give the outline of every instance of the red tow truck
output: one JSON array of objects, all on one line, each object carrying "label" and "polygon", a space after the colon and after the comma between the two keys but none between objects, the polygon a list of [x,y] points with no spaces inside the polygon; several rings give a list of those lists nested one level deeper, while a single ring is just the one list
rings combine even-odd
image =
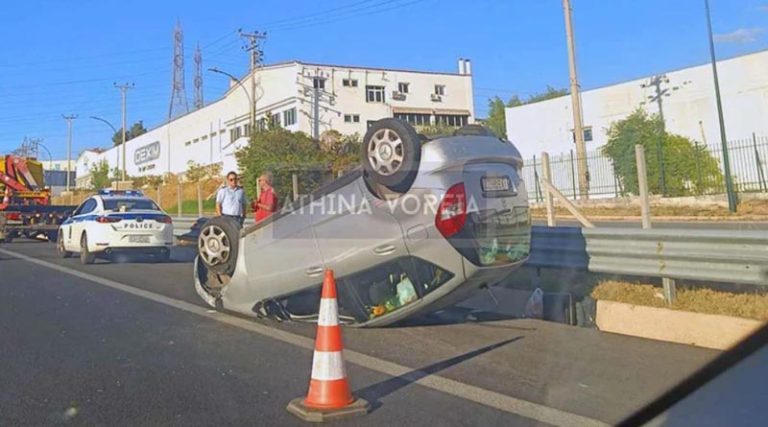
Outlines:
[{"label": "red tow truck", "polygon": [[33,158],[27,158],[10,155],[0,157],[0,216],[0,242],[10,243],[14,238],[20,237],[35,238],[41,236],[47,237],[51,242],[56,240],[59,225],[70,216],[76,206],[51,206],[51,192],[44,182],[43,164]]}]

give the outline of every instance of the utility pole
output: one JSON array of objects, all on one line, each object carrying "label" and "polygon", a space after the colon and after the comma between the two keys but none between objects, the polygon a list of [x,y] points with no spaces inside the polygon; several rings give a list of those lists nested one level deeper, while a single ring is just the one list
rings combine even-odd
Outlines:
[{"label": "utility pole", "polygon": [[126,93],[128,89],[132,89],[135,85],[132,83],[128,83],[120,84],[114,83],[114,86],[121,90],[122,106],[122,141],[121,145],[122,157],[122,162],[121,181],[126,181],[126,132],[127,134],[126,125]]},{"label": "utility pole", "polygon": [[318,141],[320,137],[320,99],[325,86],[325,76],[318,71],[313,78],[313,114],[312,112],[313,120],[313,138]]},{"label": "utility pole", "polygon": [[251,132],[255,132],[256,114],[256,104],[257,100],[256,89],[256,69],[261,66],[263,55],[263,51],[261,48],[261,42],[266,39],[266,32],[261,32],[257,31],[250,33],[246,33],[241,30],[239,31],[240,37],[245,38],[247,45],[242,47],[245,51],[250,53],[250,60],[251,100],[249,120]]},{"label": "utility pole", "polygon": [[68,193],[71,189],[71,156],[72,134],[72,121],[78,118],[78,114],[72,114],[68,115],[61,115],[67,121],[68,127],[68,136],[67,159],[67,169],[66,186],[66,190]]},{"label": "utility pole", "polygon": [[574,124],[574,136],[576,147],[577,163],[577,167],[579,178],[579,188],[580,198],[584,200],[589,199],[589,191],[588,168],[586,157],[586,147],[584,139],[582,109],[579,83],[577,74],[576,59],[572,21],[572,8],[570,4],[570,0],[563,0],[563,4],[569,59],[569,68],[570,90],[572,105]]},{"label": "utility pole", "polygon": [[736,212],[737,208],[737,202],[732,180],[724,120],[720,91],[712,29],[709,1],[705,0],[705,7],[707,22],[709,44],[714,84],[720,131],[721,142],[723,154],[723,162],[725,177],[726,189],[730,212]]},{"label": "utility pole", "polygon": [[665,121],[663,110],[663,96],[669,96],[669,91],[666,87],[662,89],[661,85],[669,83],[668,77],[665,74],[653,76],[648,83],[643,83],[640,87],[645,88],[653,86],[655,89],[655,96],[648,96],[651,102],[657,102],[659,117],[660,115],[660,132],[657,141],[657,155],[659,167],[659,183],[662,195],[666,195],[666,182],[665,178],[664,157],[663,140],[666,132]]}]

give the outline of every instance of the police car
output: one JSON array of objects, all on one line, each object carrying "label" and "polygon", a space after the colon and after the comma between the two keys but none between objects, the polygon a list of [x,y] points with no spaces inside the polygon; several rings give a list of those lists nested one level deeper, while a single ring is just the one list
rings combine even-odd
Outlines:
[{"label": "police car", "polygon": [[67,258],[78,252],[82,264],[92,264],[97,256],[109,256],[118,253],[136,253],[149,254],[159,261],[167,261],[170,257],[170,249],[173,244],[173,227],[172,220],[156,203],[139,191],[131,190],[122,191],[108,190],[100,190],[97,194],[85,200],[59,228],[57,242],[57,252],[60,257]]}]

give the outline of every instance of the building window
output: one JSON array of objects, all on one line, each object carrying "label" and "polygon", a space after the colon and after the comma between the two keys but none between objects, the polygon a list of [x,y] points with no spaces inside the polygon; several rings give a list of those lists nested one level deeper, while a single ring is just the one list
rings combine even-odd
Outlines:
[{"label": "building window", "polygon": [[256,124],[256,128],[258,132],[263,131],[266,129],[266,120],[263,116],[262,118],[258,119]]},{"label": "building window", "polygon": [[313,79],[313,88],[323,90],[325,89],[325,78],[315,77]]},{"label": "building window", "polygon": [[294,108],[287,110],[283,111],[283,121],[285,127],[290,126],[296,123],[296,108]]},{"label": "building window", "polygon": [[445,85],[435,85],[434,88],[434,92],[436,95],[443,96],[445,95]]},{"label": "building window", "polygon": [[355,79],[343,79],[342,81],[342,85],[345,87],[358,87],[358,81]]},{"label": "building window", "polygon": [[200,139],[199,138],[195,138],[193,141],[193,143],[195,143],[199,142]]},{"label": "building window", "polygon": [[398,83],[398,92],[405,94],[409,93],[409,83],[405,83],[401,82],[402,83]]},{"label": "building window", "polygon": [[369,128],[377,121],[375,120],[368,120],[367,123],[367,128]]},{"label": "building window", "polygon": [[469,117],[465,115],[440,114],[435,116],[436,123],[440,125],[444,125],[454,127],[461,127],[466,125]]},{"label": "building window", "polygon": [[270,116],[271,124],[270,122],[271,127],[275,128],[283,126],[282,125],[281,118],[281,114],[275,114]]},{"label": "building window", "polygon": [[394,118],[400,119],[405,121],[412,125],[417,126],[429,126],[431,123],[431,114],[415,113],[395,113]]},{"label": "building window", "polygon": [[[593,141],[593,131],[591,126],[587,126],[583,128],[584,142],[589,142]],[[575,130],[571,129],[572,138],[574,143],[576,142],[575,134]]]},{"label": "building window", "polygon": [[360,122],[360,118],[359,114],[345,114],[344,117],[344,122],[347,123],[358,123]]},{"label": "building window", "polygon": [[186,141],[185,144],[185,146],[187,146],[191,145],[192,142],[190,141]]},{"label": "building window", "polygon": [[251,134],[251,127],[250,123],[243,125],[243,130],[244,136],[249,137]]},{"label": "building window", "polygon": [[204,141],[208,139],[208,135],[204,135],[201,137],[201,141],[202,140]]},{"label": "building window", "polygon": [[366,102],[373,103],[385,103],[385,90],[384,86],[372,86],[368,85],[370,86],[366,86]]},{"label": "building window", "polygon": [[239,127],[235,127],[231,129],[230,130],[230,141],[234,141],[238,139],[242,136],[241,131],[242,129]]}]

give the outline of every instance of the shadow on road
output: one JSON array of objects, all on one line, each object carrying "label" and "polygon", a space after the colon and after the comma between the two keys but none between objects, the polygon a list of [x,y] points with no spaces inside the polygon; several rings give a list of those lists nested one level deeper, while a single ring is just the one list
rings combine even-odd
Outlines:
[{"label": "shadow on road", "polygon": [[465,353],[404,374],[369,386],[357,391],[355,394],[371,403],[372,412],[382,406],[381,399],[397,391],[430,375],[434,375],[441,371],[511,343],[522,339],[522,336],[518,336]]},{"label": "shadow on road", "polygon": [[[155,258],[149,255],[135,254],[122,254],[118,253],[102,259],[100,260],[118,264],[141,263],[156,263],[161,264]],[[196,255],[195,248],[183,247],[172,247],[171,255],[171,259],[166,262],[161,262],[164,264],[169,264],[192,263]]]}]

